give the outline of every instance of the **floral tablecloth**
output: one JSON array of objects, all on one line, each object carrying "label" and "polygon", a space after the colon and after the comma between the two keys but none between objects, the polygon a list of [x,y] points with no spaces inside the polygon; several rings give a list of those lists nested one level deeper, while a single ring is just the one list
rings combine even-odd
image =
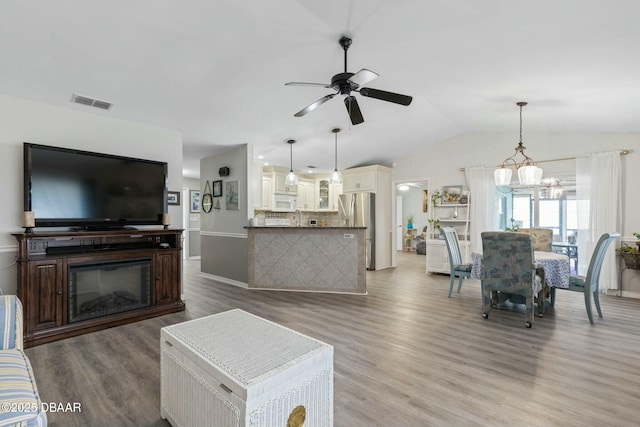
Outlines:
[{"label": "floral tablecloth", "polygon": [[[563,254],[541,251],[534,251],[534,259],[535,265],[544,267],[547,284],[551,287],[568,288],[570,271],[569,257]],[[482,253],[472,252],[472,258],[473,264],[470,277],[476,279],[482,279],[484,272]]]}]

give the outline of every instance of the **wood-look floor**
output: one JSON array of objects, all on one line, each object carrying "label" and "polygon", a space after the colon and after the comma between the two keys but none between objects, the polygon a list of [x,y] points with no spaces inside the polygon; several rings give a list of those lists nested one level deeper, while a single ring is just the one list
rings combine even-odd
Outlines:
[{"label": "wood-look floor", "polygon": [[636,426],[640,417],[640,301],[606,296],[600,299],[605,319],[596,318],[596,326],[589,325],[581,294],[558,291],[555,310],[548,311],[542,319],[535,317],[533,329],[526,329],[524,312],[509,310],[493,310],[488,321],[481,317],[479,281],[464,282],[462,292],[447,299],[448,276],[424,274],[424,256],[399,252],[398,268],[367,273],[368,296],[359,296],[246,290],[199,277],[199,261],[185,262],[185,283],[186,311],[27,349],[42,398],[47,402],[81,402],[82,413],[49,413],[50,426],[170,426],[160,415],[159,331],[164,326],[238,307],[334,345],[334,426],[603,426]]}]

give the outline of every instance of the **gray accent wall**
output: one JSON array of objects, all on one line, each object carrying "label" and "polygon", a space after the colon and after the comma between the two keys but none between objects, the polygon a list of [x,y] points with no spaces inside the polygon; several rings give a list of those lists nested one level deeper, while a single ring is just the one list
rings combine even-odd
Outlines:
[{"label": "gray accent wall", "polygon": [[228,279],[232,282],[248,283],[247,238],[229,237],[221,236],[203,235],[201,240],[202,244],[201,259],[201,272],[212,275],[222,279]]},{"label": "gray accent wall", "polygon": [[[247,247],[247,232],[248,218],[253,216],[253,186],[248,184],[252,182],[253,172],[253,153],[251,147],[246,144],[232,147],[227,151],[208,158],[202,159],[200,163],[200,191],[203,196],[207,180],[211,188],[214,180],[222,180],[222,197],[214,198],[214,207],[219,203],[220,209],[213,209],[208,213],[202,212],[200,222],[201,256],[201,272],[213,276],[220,280],[235,284],[239,283],[246,284],[248,280]],[[238,181],[238,210],[227,209],[227,182]],[[231,170],[229,176],[220,177],[219,169],[223,167],[227,167]]]},{"label": "gray accent wall", "polygon": [[183,213],[187,219],[185,222],[185,237],[188,243],[185,252],[186,258],[199,257],[201,253],[200,222],[201,213],[194,213],[190,212],[190,191],[193,190],[197,191],[200,190],[200,180],[196,178],[183,178],[183,187],[185,190],[183,193],[183,200],[181,204],[183,207]]}]

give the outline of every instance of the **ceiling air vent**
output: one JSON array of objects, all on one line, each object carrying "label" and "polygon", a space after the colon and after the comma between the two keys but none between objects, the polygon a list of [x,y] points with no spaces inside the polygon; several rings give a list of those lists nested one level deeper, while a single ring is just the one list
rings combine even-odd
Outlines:
[{"label": "ceiling air vent", "polygon": [[71,102],[106,110],[109,110],[113,104],[105,101],[98,100],[91,98],[75,94],[73,94]]}]

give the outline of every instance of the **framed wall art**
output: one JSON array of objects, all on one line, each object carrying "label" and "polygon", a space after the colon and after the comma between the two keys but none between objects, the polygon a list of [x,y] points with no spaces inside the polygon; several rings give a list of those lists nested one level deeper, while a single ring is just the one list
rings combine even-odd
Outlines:
[{"label": "framed wall art", "polygon": [[223,194],[222,186],[223,182],[222,180],[215,180],[217,181],[213,181],[213,188],[212,193],[213,197],[221,197]]},{"label": "framed wall art", "polygon": [[195,213],[200,212],[200,191],[196,190],[191,190],[190,193],[190,212],[191,212]]},{"label": "framed wall art", "polygon": [[167,194],[167,201],[168,205],[180,205],[180,192],[176,191],[168,191]]},{"label": "framed wall art", "polygon": [[462,185],[456,186],[443,186],[442,204],[456,204],[460,203],[460,199],[462,195]]},{"label": "framed wall art", "polygon": [[225,183],[226,197],[225,195],[226,201],[226,210],[239,210],[238,201],[238,181],[229,181]]}]

